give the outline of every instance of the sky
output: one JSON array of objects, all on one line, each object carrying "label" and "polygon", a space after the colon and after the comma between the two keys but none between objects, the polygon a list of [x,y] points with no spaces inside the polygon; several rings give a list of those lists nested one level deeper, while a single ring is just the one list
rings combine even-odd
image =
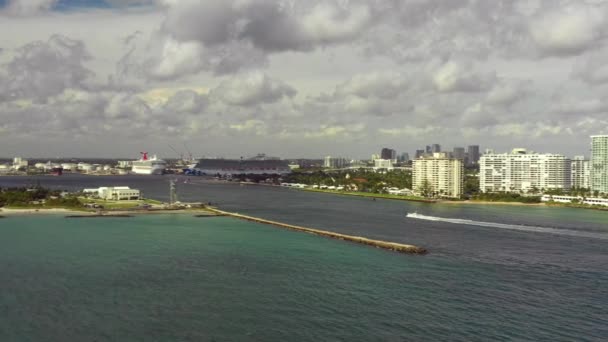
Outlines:
[{"label": "sky", "polygon": [[189,148],[196,157],[240,157],[262,153],[283,157],[321,158],[326,155],[366,159],[386,146],[410,154],[426,145],[439,142],[446,151],[456,146],[479,145],[503,153],[519,146],[543,153],[560,153],[568,156],[589,154],[590,135],[608,133],[608,1],[598,0],[91,0],[0,0],[0,156],[138,157],[143,150],[169,159]]}]

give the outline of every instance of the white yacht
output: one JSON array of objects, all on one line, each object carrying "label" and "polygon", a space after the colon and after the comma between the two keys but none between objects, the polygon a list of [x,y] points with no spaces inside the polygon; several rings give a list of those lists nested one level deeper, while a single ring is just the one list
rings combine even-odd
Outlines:
[{"label": "white yacht", "polygon": [[136,174],[151,175],[159,175],[164,173],[166,168],[166,163],[163,159],[158,159],[155,154],[153,157],[149,158],[147,152],[141,152],[142,157],[138,160],[132,162],[132,172]]}]

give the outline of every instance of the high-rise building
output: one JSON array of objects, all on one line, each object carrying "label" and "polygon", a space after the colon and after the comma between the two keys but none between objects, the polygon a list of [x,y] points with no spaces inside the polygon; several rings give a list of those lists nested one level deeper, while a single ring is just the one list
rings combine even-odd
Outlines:
[{"label": "high-rise building", "polygon": [[465,158],[465,149],[462,147],[454,147],[452,155],[453,158],[458,159],[464,160]]},{"label": "high-rise building", "polygon": [[396,160],[396,151],[393,149],[387,148],[383,148],[380,155],[381,159],[394,160]]},{"label": "high-rise building", "polygon": [[592,191],[597,191],[601,193],[608,193],[608,135],[597,135],[591,136],[592,142],[591,167],[591,187]]},{"label": "high-rise building", "polygon": [[431,149],[431,153],[437,153],[441,152],[441,148],[440,144],[432,144]]},{"label": "high-rise building", "polygon": [[426,195],[430,194],[441,197],[447,197],[458,198],[463,194],[464,171],[463,161],[461,160],[448,157],[447,153],[435,153],[431,155],[424,155],[418,158],[413,161],[413,184],[414,192],[422,195]]},{"label": "high-rise building", "polygon": [[430,145],[426,145],[425,149],[425,153],[427,154],[431,154],[432,152],[432,147]]},{"label": "high-rise building", "polygon": [[469,164],[473,165],[477,165],[479,163],[480,155],[480,150],[478,145],[470,145],[467,150],[468,160]]},{"label": "high-rise building", "polygon": [[408,162],[410,160],[409,153],[405,152],[400,155],[399,160],[401,162]]},{"label": "high-rise building", "polygon": [[415,159],[417,159],[425,154],[425,150],[416,150],[415,155]]},{"label": "high-rise building", "polygon": [[481,157],[479,162],[480,168],[479,176],[480,178],[480,191],[485,192],[521,192],[525,193],[535,191],[540,191],[554,189],[569,190],[571,186],[570,174],[571,170],[570,160],[563,155],[530,153],[524,149],[514,149],[511,153],[499,154],[486,154]]},{"label": "high-rise building", "polygon": [[583,156],[575,156],[571,161],[571,184],[572,188],[579,188],[590,189],[590,174],[591,168],[590,161]]},{"label": "high-rise building", "polygon": [[324,159],[324,164],[322,165],[326,168],[342,168],[347,166],[349,162],[346,158],[335,158],[330,156],[326,156]]}]

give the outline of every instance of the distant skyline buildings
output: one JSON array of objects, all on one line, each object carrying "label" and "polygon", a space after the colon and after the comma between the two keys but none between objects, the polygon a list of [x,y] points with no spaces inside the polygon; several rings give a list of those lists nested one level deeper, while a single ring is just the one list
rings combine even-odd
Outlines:
[{"label": "distant skyline buildings", "polygon": [[380,157],[381,159],[392,160],[396,160],[397,158],[397,154],[396,150],[389,148],[385,148],[387,147],[381,149]]},{"label": "distant skyline buildings", "polygon": [[479,145],[469,145],[467,149],[468,164],[476,165],[479,163],[480,157],[480,150]]},{"label": "distant skyline buildings", "polygon": [[591,187],[590,183],[591,179],[591,164],[589,159],[584,156],[574,156],[571,161],[571,182],[572,188],[582,189],[590,189]]},{"label": "distant skyline buildings", "polygon": [[454,147],[452,154],[452,157],[458,159],[465,160],[466,156],[465,148],[461,147]]},{"label": "distant skyline buildings", "polygon": [[601,193],[608,193],[608,135],[595,135],[591,137],[591,187],[592,191],[597,191]]}]

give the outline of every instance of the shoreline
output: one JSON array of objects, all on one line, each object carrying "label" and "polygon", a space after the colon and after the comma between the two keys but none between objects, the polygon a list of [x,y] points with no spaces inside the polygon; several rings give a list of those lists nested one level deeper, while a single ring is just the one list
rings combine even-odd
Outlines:
[{"label": "shoreline", "polygon": [[431,199],[417,198],[413,198],[405,196],[401,197],[397,195],[380,194],[363,192],[359,193],[353,192],[344,192],[328,190],[323,190],[300,188],[287,188],[292,189],[303,191],[318,193],[332,194],[336,195],[349,196],[362,197],[378,199],[382,199],[402,201],[408,201],[413,202],[426,203],[431,204],[440,203],[439,201]]},{"label": "shoreline", "polygon": [[118,217],[163,214],[190,214],[200,216],[217,216],[212,209],[185,209],[187,210],[173,209],[145,210],[117,210],[97,212],[98,211],[85,211],[63,208],[44,208],[36,209],[32,208],[22,209],[0,208],[0,217],[23,216],[64,215],[74,217],[80,217],[84,218],[89,217]]},{"label": "shoreline", "polygon": [[440,201],[435,203],[440,204],[445,204],[454,205],[458,204],[475,205],[495,205],[516,206],[547,206],[544,202],[538,203],[531,203],[515,202],[493,201],[477,201],[465,200],[463,201]]}]

